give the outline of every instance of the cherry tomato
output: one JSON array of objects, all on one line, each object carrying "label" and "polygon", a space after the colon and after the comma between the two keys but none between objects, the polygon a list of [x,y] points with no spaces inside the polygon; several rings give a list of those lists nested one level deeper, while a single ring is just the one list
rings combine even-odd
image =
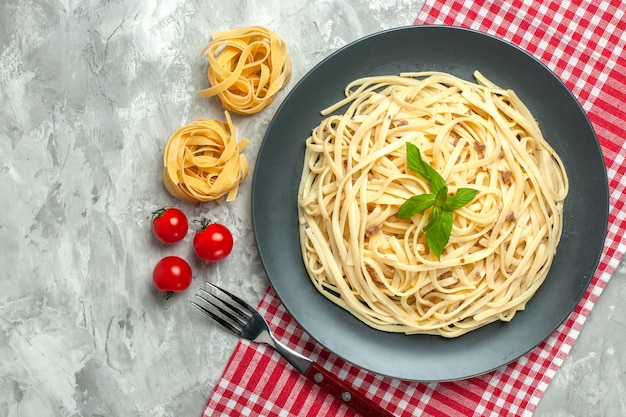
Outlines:
[{"label": "cherry tomato", "polygon": [[162,242],[169,244],[175,243],[181,240],[186,236],[188,229],[188,221],[186,216],[181,210],[174,208],[163,208],[153,212],[152,228],[155,236]]},{"label": "cherry tomato", "polygon": [[212,223],[205,219],[201,220],[202,228],[194,235],[193,246],[197,255],[205,261],[214,262],[224,259],[231,253],[233,246],[233,236],[229,229],[224,225],[217,223]]},{"label": "cherry tomato", "polygon": [[164,293],[168,296],[173,293],[183,291],[190,286],[192,279],[192,270],[189,264],[183,259],[177,256],[167,256],[160,260],[155,266],[153,273],[153,283],[156,289]]}]

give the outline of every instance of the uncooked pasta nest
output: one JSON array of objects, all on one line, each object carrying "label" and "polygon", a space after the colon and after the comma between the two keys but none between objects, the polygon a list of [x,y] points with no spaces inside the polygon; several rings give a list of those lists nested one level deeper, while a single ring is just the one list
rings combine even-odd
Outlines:
[{"label": "uncooked pasta nest", "polygon": [[249,169],[246,158],[241,152],[249,143],[245,138],[237,142],[236,129],[228,113],[225,111],[226,123],[215,120],[198,119],[176,131],[170,138],[164,150],[164,159],[163,182],[168,191],[176,197],[193,202],[222,201],[226,196],[226,201],[231,201],[235,199],[239,184],[247,177]]},{"label": "uncooked pasta nest", "polygon": [[225,109],[241,114],[255,114],[270,105],[276,95],[289,81],[291,74],[291,62],[285,42],[273,32],[263,27],[257,26],[243,28],[214,33],[211,42],[203,49],[202,54],[208,54],[208,79],[211,87],[200,91],[200,95],[204,97],[218,96]]}]

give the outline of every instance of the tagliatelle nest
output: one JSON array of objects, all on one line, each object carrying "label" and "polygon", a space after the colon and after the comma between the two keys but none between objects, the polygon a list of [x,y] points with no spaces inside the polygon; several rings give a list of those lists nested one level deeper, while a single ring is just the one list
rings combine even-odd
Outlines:
[{"label": "tagliatelle nest", "polygon": [[226,123],[215,120],[198,119],[176,131],[170,138],[164,150],[164,159],[163,182],[168,191],[174,196],[185,200],[197,202],[222,201],[226,195],[227,202],[235,199],[239,184],[247,177],[249,169],[246,158],[241,152],[249,143],[245,138],[237,143],[235,126],[226,111]]},{"label": "tagliatelle nest", "polygon": [[208,79],[211,87],[200,91],[200,95],[204,97],[218,96],[225,109],[241,114],[254,114],[264,109],[272,102],[276,95],[289,81],[291,74],[291,62],[285,42],[272,31],[260,26],[253,26],[244,28],[214,33],[211,42],[203,49],[202,54],[208,53]]}]

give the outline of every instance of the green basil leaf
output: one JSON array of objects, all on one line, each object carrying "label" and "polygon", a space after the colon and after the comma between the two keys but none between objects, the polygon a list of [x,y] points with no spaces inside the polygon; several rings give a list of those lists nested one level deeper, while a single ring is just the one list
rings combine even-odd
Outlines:
[{"label": "green basil leaf", "polygon": [[445,188],[445,192],[447,195],[447,187],[444,178],[435,170],[429,165],[425,164],[427,167],[427,171],[429,171],[430,180],[429,182],[431,190],[434,195],[438,195],[441,190]]},{"label": "green basil leaf", "polygon": [[440,190],[439,189],[435,195],[435,204],[433,204],[437,207],[444,208],[445,210],[444,204],[446,203],[448,195],[448,189],[446,185],[444,183],[444,185]]},{"label": "green basil leaf", "polygon": [[433,168],[422,159],[419,148],[413,144],[406,142],[407,162],[408,167],[429,183],[432,192],[435,196],[442,188],[446,186],[444,178]]},{"label": "green basil leaf", "polygon": [[434,195],[430,194],[424,194],[420,195],[413,196],[406,200],[400,208],[396,216],[403,219],[407,219],[418,213],[423,211],[433,206],[435,201]]},{"label": "green basil leaf", "polygon": [[436,255],[437,259],[440,259],[441,254],[443,251],[449,240],[453,223],[453,212],[445,210],[439,207],[435,207],[432,212],[428,223],[424,229],[426,236],[427,243],[432,252]]},{"label": "green basil leaf", "polygon": [[443,207],[446,210],[452,211],[462,207],[472,201],[479,191],[474,189],[468,188],[458,188],[456,193],[452,196],[447,196],[446,200]]},{"label": "green basil leaf", "polygon": [[428,169],[429,165],[424,162],[422,158],[418,147],[411,143],[407,142],[406,145],[407,160],[407,164],[410,169],[415,172],[430,184],[431,179],[430,178],[431,174]]},{"label": "green basil leaf", "polygon": [[406,142],[407,166],[430,184],[431,194],[426,194],[410,197],[400,208],[397,215],[401,219],[406,219],[433,206],[427,225],[422,229],[426,234],[427,245],[430,249],[439,259],[450,238],[454,218],[453,211],[464,206],[473,200],[479,191],[469,188],[459,188],[454,195],[448,195],[448,188],[443,177],[433,168],[422,159],[421,154],[417,146]]}]

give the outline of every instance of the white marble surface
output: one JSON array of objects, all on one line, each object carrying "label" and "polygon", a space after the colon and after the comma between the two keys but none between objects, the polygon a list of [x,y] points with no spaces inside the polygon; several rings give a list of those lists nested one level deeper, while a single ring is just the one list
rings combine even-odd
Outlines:
[{"label": "white marble surface", "polygon": [[[0,4],[0,191],[0,417],[86,416],[199,416],[237,340],[210,323],[189,306],[188,299],[205,277],[234,289],[250,301],[257,302],[267,285],[254,245],[249,208],[252,179],[247,178],[234,204],[191,204],[173,200],[160,181],[162,149],[172,131],[198,117],[221,118],[223,113],[216,100],[199,98],[198,90],[206,87],[206,61],[199,53],[214,31],[257,24],[273,29],[286,40],[294,66],[292,82],[272,106],[256,116],[235,118],[240,134],[252,142],[245,152],[252,167],[264,132],[282,97],[311,67],[334,50],[359,37],[384,29],[413,23],[424,1],[374,0],[365,3],[342,0],[231,0],[227,1],[139,0],[3,0]],[[545,417],[626,415],[626,360],[623,347],[626,341],[625,272],[622,266],[600,299],[573,350],[546,393],[535,415]],[[233,228],[237,247],[227,261],[208,266],[194,260],[188,235],[184,242],[169,248],[157,243],[150,232],[150,211],[173,204],[185,210],[191,219],[208,216]],[[165,254],[178,254],[191,260],[197,276],[189,292],[165,301],[152,289],[150,278],[153,265]]]}]

